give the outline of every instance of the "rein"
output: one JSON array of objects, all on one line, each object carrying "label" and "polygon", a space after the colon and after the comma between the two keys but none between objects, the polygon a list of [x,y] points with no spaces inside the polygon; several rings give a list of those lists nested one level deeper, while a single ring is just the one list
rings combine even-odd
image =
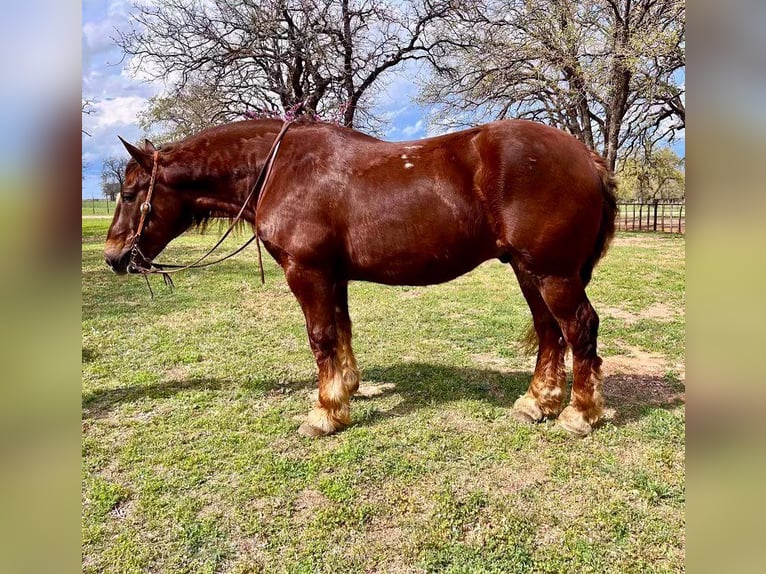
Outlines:
[{"label": "rein", "polygon": [[[259,210],[280,144],[292,122],[285,121],[280,131],[276,137],[267,155],[264,163],[255,182],[238,213],[227,230],[214,246],[196,260],[185,265],[150,263],[150,267],[146,268],[138,264],[137,260],[139,256],[147,263],[147,258],[142,254],[138,245],[146,219],[152,208],[151,199],[155,185],[156,175],[159,161],[159,151],[155,151],[153,155],[153,167],[146,199],[140,206],[141,216],[137,230],[132,240],[130,261],[128,269],[143,275],[149,285],[150,295],[154,296],[148,281],[148,274],[162,274],[165,283],[172,288],[173,284],[170,274],[190,269],[203,268],[219,263],[241,252],[252,242],[256,240],[261,281],[265,285],[265,278],[257,224]],[[238,223],[256,191],[260,190],[256,205],[254,217],[254,236],[234,251],[215,260],[201,263],[207,258],[221,245]]]}]

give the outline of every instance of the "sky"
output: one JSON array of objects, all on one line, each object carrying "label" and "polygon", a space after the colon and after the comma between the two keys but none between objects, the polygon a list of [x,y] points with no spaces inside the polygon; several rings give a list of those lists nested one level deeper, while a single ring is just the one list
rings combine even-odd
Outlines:
[{"label": "sky", "polygon": [[[82,198],[101,198],[100,174],[103,161],[110,156],[127,157],[118,135],[129,141],[139,141],[144,135],[138,124],[137,117],[149,98],[162,92],[164,88],[163,82],[149,83],[132,77],[128,70],[128,62],[114,42],[118,30],[128,30],[130,2],[125,0],[82,0],[82,98],[92,101],[92,114],[82,116],[83,129],[91,135],[82,137],[82,151],[83,171]],[[430,110],[414,103],[418,88],[413,79],[420,75],[416,69],[407,69],[402,72],[392,73],[385,77],[387,84],[377,100],[376,114],[389,120],[381,136],[392,141],[417,139],[429,135],[427,118]],[[685,142],[681,140],[672,147],[681,156],[685,156]]]},{"label": "sky", "polygon": [[76,72],[79,68],[79,52],[70,48],[77,39],[79,15],[68,2],[52,0],[25,0],[17,2],[4,2],[0,22],[0,68],[3,80],[0,86],[0,148],[0,196],[9,190],[2,182],[5,174],[22,174],[34,167],[39,170],[40,151],[49,141],[57,126],[63,125],[62,117],[71,118],[69,107],[76,88]]},{"label": "sky", "polygon": [[[128,62],[123,60],[121,50],[113,44],[116,30],[125,30],[129,25],[129,3],[124,0],[82,0],[82,98],[93,101],[93,114],[82,116],[83,129],[92,135],[82,137],[82,158],[85,165],[82,198],[101,198],[100,175],[103,160],[112,155],[127,157],[124,148],[117,138],[118,134],[128,141],[137,141],[144,135],[138,125],[137,116],[151,96],[163,92],[163,83],[147,83],[131,77],[127,69]],[[376,111],[391,122],[382,134],[387,140],[403,140],[416,139],[427,135],[426,115],[428,110],[412,102],[418,90],[411,78],[418,74],[389,74],[386,88],[379,98]]]}]

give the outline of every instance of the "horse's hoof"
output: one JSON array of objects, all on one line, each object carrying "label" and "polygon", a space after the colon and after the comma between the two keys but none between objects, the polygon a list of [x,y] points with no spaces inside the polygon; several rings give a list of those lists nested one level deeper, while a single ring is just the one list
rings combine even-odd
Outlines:
[{"label": "horse's hoof", "polygon": [[512,414],[513,419],[524,424],[534,424],[541,421],[543,418],[543,414],[533,397],[526,394],[518,398],[514,404]]},{"label": "horse's hoof", "polygon": [[298,433],[302,436],[310,438],[315,438],[328,435],[332,433],[323,430],[306,422],[305,422],[298,428]]},{"label": "horse's hoof", "polygon": [[562,411],[557,420],[556,428],[560,428],[568,434],[577,438],[583,438],[589,435],[592,431],[592,426],[587,422],[582,414],[569,405]]}]

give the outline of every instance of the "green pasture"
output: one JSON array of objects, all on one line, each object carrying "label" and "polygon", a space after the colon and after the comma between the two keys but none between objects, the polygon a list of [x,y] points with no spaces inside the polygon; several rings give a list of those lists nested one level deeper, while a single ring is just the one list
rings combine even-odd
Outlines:
[{"label": "green pasture", "polygon": [[108,216],[114,214],[115,201],[103,199],[82,199],[82,216]]},{"label": "green pasture", "polygon": [[[529,428],[510,418],[512,402],[527,387],[534,361],[519,345],[530,316],[510,268],[494,260],[451,283],[425,288],[389,287],[355,282],[349,289],[355,348],[364,383],[376,387],[380,395],[352,400],[352,426],[342,433],[314,441],[295,432],[311,403],[316,376],[300,309],[276,264],[266,256],[266,285],[259,284],[255,248],[219,266],[177,275],[174,293],[154,277],[152,300],[141,277],[117,277],[107,270],[100,255],[109,219],[82,219],[82,551],[84,572],[377,573],[681,572],[684,568],[685,487],[684,330],[685,286],[684,237],[672,235],[621,234],[594,275],[589,294],[601,317],[600,353],[604,356],[606,418],[590,437],[578,441],[558,432],[551,421]],[[171,245],[163,259],[186,262],[215,242],[217,226],[208,235],[186,234]]]}]

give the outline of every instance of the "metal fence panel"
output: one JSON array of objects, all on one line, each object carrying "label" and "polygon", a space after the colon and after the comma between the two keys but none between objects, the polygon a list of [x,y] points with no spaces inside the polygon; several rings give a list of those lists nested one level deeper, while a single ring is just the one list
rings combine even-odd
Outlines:
[{"label": "metal fence panel", "polygon": [[651,202],[618,202],[619,211],[616,222],[618,231],[646,231],[676,233],[681,234],[685,233],[685,202],[673,201],[655,201]]}]

